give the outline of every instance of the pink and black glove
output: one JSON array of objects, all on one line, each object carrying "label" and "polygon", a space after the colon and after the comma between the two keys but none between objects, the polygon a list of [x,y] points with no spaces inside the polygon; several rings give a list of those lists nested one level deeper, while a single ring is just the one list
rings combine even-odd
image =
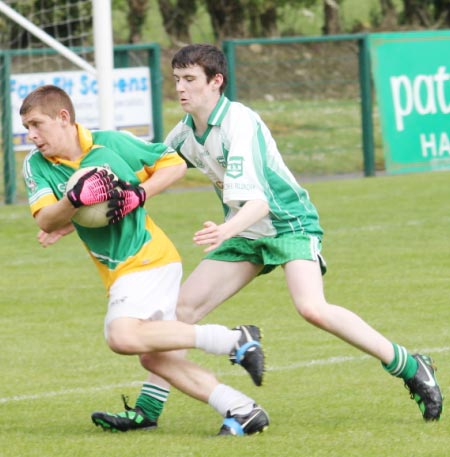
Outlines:
[{"label": "pink and black glove", "polygon": [[117,182],[113,174],[109,173],[104,169],[97,171],[97,167],[80,177],[79,179],[72,189],[67,192],[67,196],[72,205],[76,208],[85,205],[91,205],[105,201],[109,199],[112,191],[117,184]]},{"label": "pink and black glove", "polygon": [[125,181],[119,180],[117,185],[122,189],[120,190],[115,189],[111,194],[108,205],[110,209],[107,213],[107,217],[109,218],[109,223],[112,224],[116,223],[123,219],[126,215],[134,210],[138,207],[144,206],[146,199],[146,193],[143,187],[137,185],[133,185]]}]

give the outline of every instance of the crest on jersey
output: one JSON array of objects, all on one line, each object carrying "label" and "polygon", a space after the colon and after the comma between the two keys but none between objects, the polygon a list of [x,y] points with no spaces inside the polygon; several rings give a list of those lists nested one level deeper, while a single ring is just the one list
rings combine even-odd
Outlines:
[{"label": "crest on jersey", "polygon": [[37,184],[32,177],[26,177],[25,180],[26,185],[30,192],[30,194],[34,194],[37,190]]},{"label": "crest on jersey", "polygon": [[243,172],[243,157],[241,156],[232,156],[234,157],[229,157],[227,167],[226,175],[232,178],[238,178],[242,176]]}]

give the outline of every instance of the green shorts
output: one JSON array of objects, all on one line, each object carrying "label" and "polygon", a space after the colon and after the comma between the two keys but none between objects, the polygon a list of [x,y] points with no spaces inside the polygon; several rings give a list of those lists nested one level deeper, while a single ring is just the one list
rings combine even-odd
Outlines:
[{"label": "green shorts", "polygon": [[245,261],[264,266],[260,274],[265,274],[270,272],[278,266],[297,259],[319,261],[323,276],[326,271],[326,263],[320,253],[321,247],[321,241],[318,237],[296,233],[292,234],[290,233],[272,237],[264,237],[257,239],[251,239],[236,237],[226,240],[217,248],[206,255],[205,259],[233,262]]}]

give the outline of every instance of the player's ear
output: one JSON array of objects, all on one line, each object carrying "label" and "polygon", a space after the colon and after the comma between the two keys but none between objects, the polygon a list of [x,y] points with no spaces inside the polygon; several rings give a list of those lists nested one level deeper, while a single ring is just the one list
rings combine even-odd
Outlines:
[{"label": "player's ear", "polygon": [[71,117],[69,111],[65,109],[61,109],[59,113],[59,116],[63,123],[67,123],[67,124],[71,123]]},{"label": "player's ear", "polygon": [[217,86],[218,90],[223,84],[223,75],[221,73],[218,73],[214,76],[213,81],[216,88]]}]

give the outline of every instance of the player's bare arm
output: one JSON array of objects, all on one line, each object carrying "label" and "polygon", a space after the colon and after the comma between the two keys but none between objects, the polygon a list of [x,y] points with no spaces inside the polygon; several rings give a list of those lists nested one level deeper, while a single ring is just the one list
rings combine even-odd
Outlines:
[{"label": "player's bare arm", "polygon": [[158,168],[153,172],[149,178],[138,185],[132,185],[124,181],[119,180],[118,183],[121,190],[116,190],[112,191],[110,197],[108,205],[109,210],[106,215],[109,219],[110,223],[116,223],[122,219],[127,214],[132,211],[138,206],[143,206],[148,197],[156,195],[166,189],[173,183],[184,175],[187,167],[183,161],[179,163]]},{"label": "player's bare arm", "polygon": [[47,206],[38,211],[34,216],[37,223],[40,229],[48,233],[64,228],[70,223],[72,218],[77,210],[70,202],[66,195],[62,199],[55,203]]},{"label": "player's bare arm", "polygon": [[169,166],[161,168],[159,168],[153,173],[149,179],[140,184],[146,192],[147,198],[149,198],[158,194],[165,190],[185,175],[187,168],[187,166],[185,162],[178,164]]},{"label": "player's bare arm", "polygon": [[224,241],[237,235],[267,215],[269,211],[269,207],[267,202],[262,200],[252,200],[246,202],[234,217],[222,224],[218,225],[211,221],[205,222],[202,230],[195,232],[193,240],[198,245],[209,245],[203,252],[208,252],[218,247]]}]

